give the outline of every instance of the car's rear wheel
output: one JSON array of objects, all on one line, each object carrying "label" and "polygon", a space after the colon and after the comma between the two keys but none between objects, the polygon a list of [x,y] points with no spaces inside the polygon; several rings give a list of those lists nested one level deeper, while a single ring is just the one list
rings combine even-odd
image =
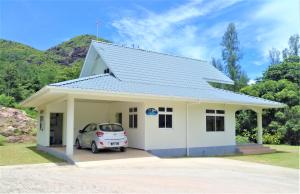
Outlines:
[{"label": "car's rear wheel", "polygon": [[120,151],[123,152],[127,151],[126,150],[126,148],[124,147],[120,147]]},{"label": "car's rear wheel", "polygon": [[77,149],[81,149],[81,146],[79,140],[80,139],[76,139],[76,141],[75,145]]},{"label": "car's rear wheel", "polygon": [[92,142],[91,147],[92,153],[97,153],[98,151],[98,150],[97,146],[95,142]]}]

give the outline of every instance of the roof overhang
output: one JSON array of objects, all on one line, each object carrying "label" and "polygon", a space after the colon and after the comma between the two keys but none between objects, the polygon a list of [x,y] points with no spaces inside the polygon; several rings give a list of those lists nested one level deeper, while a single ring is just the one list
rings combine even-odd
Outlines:
[{"label": "roof overhang", "polygon": [[22,102],[21,101],[21,105],[25,107],[39,107],[70,95],[75,98],[82,99],[98,100],[117,101],[127,101],[136,102],[148,100],[157,100],[178,101],[190,103],[210,103],[223,104],[245,106],[263,108],[282,108],[288,105],[286,105],[281,103],[271,104],[247,103],[243,103],[235,101],[227,101],[225,102],[221,100],[211,99],[198,98],[198,99],[194,98],[167,96],[160,95],[146,94],[135,93],[119,92],[99,90],[84,89],[72,88],[65,88],[53,86],[46,86]]}]

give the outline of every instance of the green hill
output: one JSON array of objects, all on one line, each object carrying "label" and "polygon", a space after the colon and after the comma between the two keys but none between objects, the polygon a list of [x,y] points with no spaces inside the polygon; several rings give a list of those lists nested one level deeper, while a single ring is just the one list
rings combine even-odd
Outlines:
[{"label": "green hill", "polygon": [[[92,35],[80,35],[46,50],[47,51],[42,51],[23,44],[8,40],[0,39],[0,95],[11,96],[18,102],[26,98],[32,93],[37,91],[45,85],[50,83],[73,79],[78,77],[85,57],[92,39],[96,39],[96,37]],[[100,40],[109,42],[103,39]],[[0,103],[1,101],[1,96],[0,97]]]}]

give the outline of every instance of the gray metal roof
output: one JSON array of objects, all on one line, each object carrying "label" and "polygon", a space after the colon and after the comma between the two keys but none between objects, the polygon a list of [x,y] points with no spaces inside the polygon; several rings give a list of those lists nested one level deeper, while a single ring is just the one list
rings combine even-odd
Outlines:
[{"label": "gray metal roof", "polygon": [[209,63],[205,61],[198,60],[165,54],[149,51],[121,46],[108,43],[92,41],[92,45],[106,64],[118,79],[122,81],[144,83],[193,88],[202,88],[203,85],[207,85],[207,81],[231,84],[234,82]]},{"label": "gray metal roof", "polygon": [[270,107],[281,107],[285,106],[284,104],[264,99],[236,93],[229,91],[218,89],[213,87],[209,85],[201,85],[196,88],[190,88],[178,86],[173,86],[163,85],[144,83],[121,81],[109,74],[100,74],[102,75],[97,75],[66,81],[53,84],[49,84],[52,86],[63,88],[86,90],[106,91],[107,92],[124,93],[146,95],[153,95],[169,97],[179,97],[177,98],[196,100],[208,102],[236,104],[241,104],[257,106]]}]

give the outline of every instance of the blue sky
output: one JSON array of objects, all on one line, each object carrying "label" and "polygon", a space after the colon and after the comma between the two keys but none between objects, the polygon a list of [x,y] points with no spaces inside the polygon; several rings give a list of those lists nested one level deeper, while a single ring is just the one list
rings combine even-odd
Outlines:
[{"label": "blue sky", "polygon": [[6,39],[17,41],[31,46],[38,49],[44,50],[80,34],[96,34],[96,21],[100,19],[100,36],[119,44],[137,45],[141,48],[200,59],[209,60],[213,57],[221,58],[221,49],[220,42],[229,22],[234,22],[237,27],[243,57],[239,64],[252,80],[261,75],[268,65],[268,50],[274,47],[280,49],[286,48],[289,36],[299,32],[300,21],[300,5],[299,0],[197,0],[190,1],[176,0],[150,0],[146,1],[140,0],[56,0],[0,0],[0,37]]}]

